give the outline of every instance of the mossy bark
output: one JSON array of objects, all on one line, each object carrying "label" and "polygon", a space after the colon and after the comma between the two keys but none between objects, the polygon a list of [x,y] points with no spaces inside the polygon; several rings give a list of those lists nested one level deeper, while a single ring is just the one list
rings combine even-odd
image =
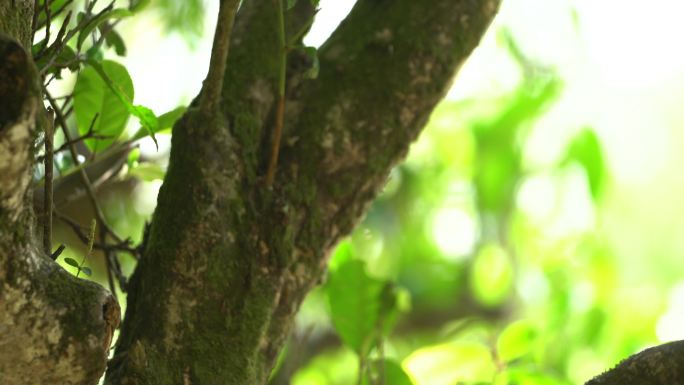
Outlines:
[{"label": "mossy bark", "polygon": [[75,278],[61,268],[37,247],[29,186],[34,159],[34,143],[37,137],[43,113],[39,83],[35,67],[28,52],[32,15],[33,0],[0,1],[0,383],[4,385],[43,384],[91,385],[97,382],[106,368],[106,360],[113,331],[118,323],[118,305],[107,291],[96,284]]},{"label": "mossy bark", "polygon": [[[127,312],[118,346],[107,375],[106,384],[264,384],[304,297],[322,278],[330,251],[340,238],[349,233],[383,185],[391,168],[401,159],[426,122],[434,106],[444,96],[457,69],[474,49],[499,6],[495,0],[381,1],[361,0],[319,53],[321,61],[320,76],[315,80],[303,79],[307,59],[293,51],[289,58],[285,129],[279,167],[272,189],[263,184],[274,117],[279,59],[275,9],[271,0],[245,1],[235,22],[223,91],[222,110],[207,113],[194,106],[174,125],[169,169],[161,189],[147,246],[130,284]],[[306,1],[287,14],[289,31],[297,31],[314,12]]]},{"label": "mossy bark", "polygon": [[684,385],[684,341],[675,341],[647,349],[631,356],[620,363],[614,368],[589,381],[584,385]]}]

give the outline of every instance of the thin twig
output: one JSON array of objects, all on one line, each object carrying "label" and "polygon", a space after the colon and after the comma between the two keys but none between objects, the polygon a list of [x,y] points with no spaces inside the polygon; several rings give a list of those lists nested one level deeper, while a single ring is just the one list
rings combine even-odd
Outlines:
[{"label": "thin twig", "polygon": [[[116,252],[125,252],[130,254],[137,259],[139,252],[139,248],[131,246],[131,239],[127,239],[119,243],[110,244],[98,242],[94,243],[93,247],[98,250]],[[88,237],[83,231],[83,227],[78,224],[77,222],[55,209],[53,211],[56,218],[68,225],[83,244],[88,244]]]},{"label": "thin twig", "polygon": [[[111,251],[103,251],[108,282],[110,289],[111,293],[118,302],[118,298],[113,277],[112,271],[111,256]],[[103,231],[100,234],[100,242],[104,244],[106,243],[106,235]]]},{"label": "thin twig", "polygon": [[280,47],[280,61],[278,91],[278,99],[272,143],[269,162],[265,179],[265,183],[267,187],[271,187],[273,183],[277,166],[284,119],[285,90],[287,59],[287,51],[285,31],[283,0],[276,0],[278,8],[278,31]]},{"label": "thin twig", "polygon": [[224,84],[224,78],[230,45],[230,39],[233,26],[234,18],[239,2],[236,0],[221,0],[216,28],[213,43],[208,73],[206,78],[203,83],[203,88],[201,93],[200,110],[206,115],[214,113],[218,107]]},{"label": "thin twig", "polygon": [[[63,12],[64,12],[67,7],[70,6],[73,1],[74,0],[67,0],[59,9],[55,10],[52,14],[53,19],[57,17]],[[36,32],[45,26],[46,20],[40,20],[39,15],[40,12],[36,15],[37,19],[33,29],[34,33]]]},{"label": "thin twig", "polygon": [[46,15],[45,36],[44,43],[36,56],[39,56],[48,46],[50,38],[51,17],[52,17],[51,13],[50,0],[44,0],[44,11]]},{"label": "thin twig", "polygon": [[54,124],[54,111],[48,107],[47,112],[47,117],[45,127],[45,138],[44,142],[45,154],[44,162],[45,172],[44,195],[43,236],[43,245],[46,255],[52,255],[51,243],[52,237],[52,219],[53,197],[53,146]]},{"label": "thin twig", "polygon": [[77,274],[76,272],[76,277],[78,277],[85,263],[88,258],[92,253],[94,242],[97,221],[94,218],[91,223],[90,234],[89,232],[88,243],[88,247],[87,251],[78,267]]},{"label": "thin twig", "polygon": [[[94,211],[102,229],[110,235],[117,242],[122,242],[122,239],[108,226],[98,202],[92,185],[83,167],[81,167],[75,147],[73,144],[68,147],[75,166],[78,170],[81,179]],[[55,112],[58,122],[62,129],[64,135],[68,142],[73,142],[64,118],[56,102],[52,97],[47,89],[44,89],[44,93]]]},{"label": "thin twig", "polygon": [[32,42],[34,37],[37,30],[36,26],[38,21],[38,17],[40,13],[39,0],[34,0],[34,9],[33,7],[34,12],[32,20]]}]

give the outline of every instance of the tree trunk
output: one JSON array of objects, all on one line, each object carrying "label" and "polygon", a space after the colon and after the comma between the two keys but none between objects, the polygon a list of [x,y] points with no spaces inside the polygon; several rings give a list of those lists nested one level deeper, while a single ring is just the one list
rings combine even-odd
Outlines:
[{"label": "tree trunk", "polygon": [[17,0],[0,2],[0,383],[6,385],[34,383],[51,384],[95,384],[105,368],[107,354],[113,331],[118,324],[119,311],[118,305],[107,291],[94,283],[75,278],[57,265],[37,247],[29,186],[34,159],[34,145],[44,113],[41,107],[41,97],[35,67],[29,54],[33,0]]},{"label": "tree trunk", "polygon": [[[276,30],[278,12],[272,0],[249,0],[243,4],[235,20],[219,105],[209,110],[193,104],[173,128],[171,157],[144,252],[130,283],[126,316],[114,358],[109,365],[106,384],[265,384],[305,294],[323,279],[329,254],[337,242],[351,231],[384,184],[390,169],[404,157],[412,140],[416,138],[437,102],[445,95],[458,68],[473,50],[497,11],[498,0],[359,0],[347,18],[319,51],[320,73],[316,80],[304,79],[308,58],[294,51],[289,56],[283,140],[274,184],[264,183],[276,110],[279,42]],[[0,70],[25,72],[21,85],[27,96],[8,113],[0,133],[0,174],[0,207],[0,326],[0,382],[15,385],[30,377],[32,383],[93,384],[103,369],[105,353],[119,307],[101,287],[72,277],[36,249],[27,194],[37,123],[43,118],[34,67],[21,45],[4,38],[10,54],[0,58]],[[3,1],[0,5],[0,29],[29,47],[32,0]],[[299,31],[315,13],[307,1],[302,1],[286,15],[287,31]],[[18,100],[0,82],[0,105]],[[211,93],[213,83],[210,75],[198,100]]]}]

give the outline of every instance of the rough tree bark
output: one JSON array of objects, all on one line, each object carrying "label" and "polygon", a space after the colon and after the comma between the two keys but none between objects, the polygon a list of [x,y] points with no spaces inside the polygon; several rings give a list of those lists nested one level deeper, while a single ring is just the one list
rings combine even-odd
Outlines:
[{"label": "rough tree bark", "polygon": [[[131,282],[128,308],[115,356],[109,365],[106,384],[264,384],[291,325],[295,314],[306,293],[322,279],[329,252],[339,239],[349,233],[384,183],[389,170],[403,157],[458,69],[474,48],[498,9],[498,0],[361,0],[320,51],[321,73],[316,81],[302,79],[307,59],[290,53],[284,139],[276,181],[270,189],[262,184],[274,116],[278,68],[277,9],[271,0],[247,0],[238,12],[230,41],[218,41],[224,52],[212,61],[208,83],[224,75],[220,102],[213,99],[216,84],[205,83],[206,109],[193,105],[174,128],[169,168],[158,199],[148,243]],[[38,248],[29,192],[30,172],[34,162],[34,145],[44,118],[36,72],[29,53],[34,0],[1,0],[0,5],[0,384],[95,384],[103,372],[113,330],[118,325],[119,307],[109,293],[98,285],[71,277]],[[588,384],[684,385],[682,341],[644,350]],[[314,13],[305,1],[286,14],[289,32],[299,30]],[[218,32],[229,36],[238,1],[223,0]]]},{"label": "rough tree bark", "polygon": [[44,114],[35,66],[25,47],[29,47],[34,0],[0,1],[0,383],[9,385],[33,383],[56,384],[95,384],[105,368],[108,349],[114,328],[118,325],[119,307],[107,291],[94,283],[75,278],[57,265],[37,247],[29,186],[34,159],[34,142],[39,132]]},{"label": "rough tree bark", "polygon": [[[322,280],[329,253],[340,238],[348,234],[381,188],[391,168],[404,156],[436,105],[449,88],[452,77],[477,44],[498,9],[498,0],[360,1],[319,52],[321,73],[316,80],[303,79],[308,59],[293,52],[289,58],[284,137],[275,183],[269,189],[263,182],[275,112],[278,68],[277,8],[272,0],[247,0],[241,7],[231,32],[228,61],[212,61],[212,70],[220,66],[224,76],[220,101],[205,109],[193,104],[174,127],[169,168],[160,192],[148,242],[129,287],[127,312],[114,358],[109,365],[106,384],[264,384],[290,328],[295,314],[306,293]],[[28,195],[34,143],[43,115],[34,67],[28,54],[33,0],[1,0],[0,5],[0,47],[0,337],[0,378],[3,384],[35,383],[94,384],[104,369],[108,340],[117,322],[118,307],[104,288],[70,276],[37,249]],[[301,29],[315,12],[307,2],[302,1],[285,16],[289,32]],[[238,1],[223,0],[219,27],[229,32]],[[215,76],[210,76],[198,100],[209,97]]]}]

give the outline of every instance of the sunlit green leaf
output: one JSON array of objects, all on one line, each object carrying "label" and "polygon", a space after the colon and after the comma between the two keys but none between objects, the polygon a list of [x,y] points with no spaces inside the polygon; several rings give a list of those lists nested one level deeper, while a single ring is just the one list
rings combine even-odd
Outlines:
[{"label": "sunlit green leaf", "polygon": [[92,270],[88,267],[84,266],[79,270],[87,276],[92,276]]},{"label": "sunlit green leaf", "polygon": [[[82,136],[87,133],[94,120],[93,132],[98,135],[105,135],[106,139],[88,139],[84,142],[92,151],[97,152],[109,147],[120,135],[124,129],[130,113],[129,109],[115,92],[105,82],[93,66],[88,66],[79,73],[74,89],[74,111],[79,132]],[[125,67],[115,62],[106,60],[99,64],[100,68],[127,98],[132,99],[134,95],[133,83]]]},{"label": "sunlit green leaf", "polygon": [[483,381],[491,381],[496,368],[491,355],[489,347],[483,344],[472,342],[450,342],[417,349],[404,360],[402,364],[416,385],[468,383]]},{"label": "sunlit green leaf", "polygon": [[381,281],[369,277],[366,273],[364,263],[358,260],[350,260],[339,266],[331,275],[327,284],[331,315],[333,324],[342,341],[361,355],[365,356],[375,340],[377,333],[377,322],[380,316],[381,308],[381,296],[384,285]]},{"label": "sunlit green leaf", "polygon": [[527,320],[520,320],[510,324],[502,331],[497,340],[497,352],[500,359],[505,362],[511,361],[520,357],[530,352],[537,337],[537,331],[533,324]]},{"label": "sunlit green leaf", "polygon": [[589,128],[583,128],[572,140],[568,146],[564,163],[576,162],[583,168],[587,176],[592,195],[596,199],[600,194],[603,186],[605,170],[605,163],[600,141],[594,131]]},{"label": "sunlit green leaf", "polygon": [[513,270],[511,258],[501,247],[491,244],[482,248],[476,257],[472,267],[470,281],[472,290],[475,297],[482,304],[488,306],[496,306],[500,304],[509,296],[513,281]]},{"label": "sunlit green leaf", "polygon": [[[158,122],[158,130],[153,132],[155,134],[163,130],[171,128],[180,117],[185,113],[186,107],[182,106],[158,116],[157,118]],[[135,140],[140,139],[149,135],[150,135],[149,131],[145,127],[141,127],[133,136],[132,139]]]},{"label": "sunlit green leaf", "polygon": [[74,259],[69,257],[65,257],[64,260],[65,263],[73,267],[79,268],[79,263],[75,260]]},{"label": "sunlit green leaf", "polygon": [[107,73],[102,65],[97,62],[89,61],[88,63],[98,74],[108,87],[124,106],[130,114],[136,116],[143,127],[150,135],[158,149],[158,143],[154,134],[159,130],[159,124],[157,118],[150,108],[143,106],[132,104],[132,97],[129,97],[121,87]]},{"label": "sunlit green leaf", "polygon": [[165,174],[165,170],[159,165],[154,163],[141,163],[134,167],[130,168],[128,172],[130,175],[142,180],[147,181],[162,180]]}]

